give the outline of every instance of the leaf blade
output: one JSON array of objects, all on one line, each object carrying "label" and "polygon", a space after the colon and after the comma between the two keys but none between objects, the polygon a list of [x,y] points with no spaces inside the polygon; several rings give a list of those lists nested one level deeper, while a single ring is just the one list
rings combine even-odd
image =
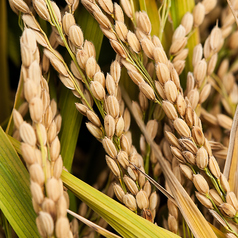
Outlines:
[{"label": "leaf blade", "polygon": [[36,226],[35,222],[36,215],[31,204],[31,196],[29,186],[29,175],[9,140],[4,131],[0,127],[0,184],[1,182],[0,191],[0,208],[19,237],[40,237]]},{"label": "leaf blade", "polygon": [[174,238],[178,236],[164,229],[159,227],[135,214],[125,207],[104,194],[102,193],[65,171],[63,171],[61,177],[64,184],[67,187],[73,192],[84,202],[107,221],[108,223],[124,237],[161,237]]},{"label": "leaf blade", "polygon": [[0,87],[0,112],[1,110],[0,119],[0,123],[2,122],[9,116],[10,112],[10,104],[9,97],[10,99],[9,90],[8,74],[7,55],[7,14],[6,1],[1,1],[0,4],[0,30],[1,28],[0,35],[0,53],[1,51],[0,58],[0,70],[1,74]]},{"label": "leaf blade", "polygon": [[237,182],[238,168],[238,108],[237,106],[236,110],[232,125],[229,143],[228,151],[226,160],[223,173],[224,175],[228,180],[231,190],[235,192],[236,196],[238,195],[238,186]]}]

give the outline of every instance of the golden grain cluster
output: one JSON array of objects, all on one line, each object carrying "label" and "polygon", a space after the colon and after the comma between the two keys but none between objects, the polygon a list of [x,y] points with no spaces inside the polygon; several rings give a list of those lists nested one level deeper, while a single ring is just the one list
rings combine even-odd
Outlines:
[{"label": "golden grain cluster", "polygon": [[[96,59],[96,51],[93,43],[85,39],[83,32],[77,23],[74,14],[79,4],[77,0],[67,0],[65,9],[60,9],[55,2],[47,0],[34,0],[28,5],[22,0],[9,0],[10,5],[16,14],[21,13],[24,29],[20,42],[22,61],[23,88],[25,101],[18,110],[14,109],[13,114],[15,126],[14,137],[21,141],[21,151],[30,175],[33,208],[37,214],[36,223],[41,237],[78,237],[78,225],[75,219],[70,223],[67,217],[69,202],[67,191],[60,178],[63,167],[63,161],[60,155],[60,142],[58,135],[61,125],[61,118],[55,101],[50,99],[49,88],[46,77],[51,70],[50,65],[57,71],[59,80],[75,95],[75,105],[78,111],[87,118],[86,126],[90,133],[100,142],[105,151],[106,163],[113,177],[105,170],[100,176],[95,187],[102,190],[104,181],[108,181],[106,193],[140,216],[156,224],[161,213],[160,198],[159,193],[151,183],[153,179],[161,183],[164,189],[159,188],[168,198],[162,223],[163,227],[183,237],[191,237],[185,226],[189,226],[192,232],[197,237],[188,218],[184,207],[200,203],[199,207],[206,220],[218,227],[223,226],[227,237],[238,237],[238,215],[237,184],[229,176],[231,169],[225,161],[227,155],[235,108],[238,101],[238,88],[236,82],[237,62],[228,58],[232,51],[237,52],[238,47],[235,21],[238,8],[238,1],[234,0],[225,7],[215,0],[204,0],[196,4],[191,12],[186,12],[173,32],[168,46],[161,37],[151,34],[153,25],[146,11],[136,11],[133,1],[121,0],[119,4],[110,0],[82,0],[81,3],[98,23],[103,33],[116,53],[116,59],[111,63],[109,72],[103,72]],[[130,98],[130,90],[126,90],[120,82],[123,67],[127,71],[128,77],[138,88],[138,100],[132,102]],[[139,140],[139,149],[133,145],[133,130],[131,130],[131,115],[134,116],[142,132]],[[39,17],[53,26],[49,37],[41,27]],[[66,61],[57,49],[60,45],[69,53],[70,61]],[[80,215],[90,218],[85,203],[81,203],[79,210]],[[200,34],[201,38],[191,47],[190,39],[195,33]],[[95,237],[90,227],[82,232],[83,237]],[[184,194],[185,204],[176,191],[177,184],[183,185],[177,189]],[[107,223],[100,218],[97,223],[106,229]],[[169,8],[170,1],[164,1],[161,5],[164,9]],[[23,118],[29,109],[30,121],[26,122]],[[230,50],[229,56],[224,57],[226,50]],[[186,84],[185,88],[181,86],[183,80]],[[216,16],[214,20],[212,14]]]}]

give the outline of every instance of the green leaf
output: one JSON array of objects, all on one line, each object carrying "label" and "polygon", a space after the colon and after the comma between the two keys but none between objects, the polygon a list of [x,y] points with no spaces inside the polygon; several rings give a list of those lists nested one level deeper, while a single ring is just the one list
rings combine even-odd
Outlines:
[{"label": "green leaf", "polygon": [[1,28],[0,35],[0,70],[1,74],[0,87],[0,112],[1,110],[0,117],[0,123],[2,122],[9,116],[10,112],[10,103],[9,99],[10,97],[9,93],[8,76],[7,53],[7,16],[6,1],[1,1],[0,4],[0,30]]},{"label": "green leaf", "polygon": [[147,0],[145,1],[146,3],[147,9],[147,13],[150,19],[152,27],[151,34],[152,36],[155,35],[159,36],[159,25],[160,23],[159,18],[157,5],[155,0]]},{"label": "green leaf", "polygon": [[[24,101],[23,97],[22,99],[23,85],[23,76],[21,71],[20,75],[18,85],[17,91],[15,95],[15,98],[13,108],[18,109],[20,106]],[[11,115],[8,121],[8,124],[6,129],[6,133],[11,135],[13,133],[14,125],[12,114],[11,112]]]},{"label": "green leaf", "polygon": [[35,223],[36,214],[35,213],[32,206],[31,196],[29,186],[29,175],[26,169],[22,163],[15,150],[4,131],[0,128],[0,190],[0,208],[18,236],[21,237],[40,237]]},{"label": "green leaf", "polygon": [[191,12],[193,9],[195,2],[194,0],[181,0],[179,1],[175,0],[171,0],[171,16],[173,21],[174,29],[175,29],[180,25],[182,18],[187,11]]},{"label": "green leaf", "polygon": [[59,101],[60,113],[62,117],[62,124],[60,136],[61,148],[61,155],[63,159],[64,165],[68,171],[71,171],[71,168],[74,156],[76,146],[79,132],[83,116],[76,110],[75,103],[79,100],[73,95],[71,91],[63,86],[61,89],[60,97]]},{"label": "green leaf", "polygon": [[63,181],[65,186],[69,189],[84,202],[102,217],[111,226],[122,236],[125,238],[130,237],[153,238],[174,238],[178,237],[178,236],[164,229],[159,227],[137,215],[124,206],[97,190],[85,183],[69,173],[63,170],[61,177]]},{"label": "green leaf", "polygon": [[217,238],[226,238],[226,237],[225,233],[224,233],[211,224],[209,222],[209,224],[214,232],[216,234]]},{"label": "green leaf", "polygon": [[236,109],[235,116],[234,116],[231,130],[228,151],[224,168],[223,173],[224,175],[227,179],[229,183],[232,192],[233,190],[237,197],[238,193],[238,183],[237,179],[238,165],[238,106]]}]

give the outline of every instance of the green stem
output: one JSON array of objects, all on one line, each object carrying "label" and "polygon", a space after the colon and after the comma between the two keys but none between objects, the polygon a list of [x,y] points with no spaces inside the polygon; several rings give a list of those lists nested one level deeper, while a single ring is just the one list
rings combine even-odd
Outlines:
[{"label": "green stem", "polygon": [[146,152],[145,163],[145,168],[144,166],[145,170],[145,173],[148,174],[149,174],[149,164],[150,160],[151,148],[149,144],[147,144]]},{"label": "green stem", "polygon": [[164,31],[165,25],[167,20],[171,5],[171,0],[164,0],[162,4],[159,9],[159,14],[162,9],[162,15],[160,23],[159,34],[159,38],[162,43],[162,39]]},{"label": "green stem", "polygon": [[208,168],[205,168],[204,170],[205,172],[209,177],[216,190],[224,202],[226,201],[226,200],[222,192],[219,187],[219,185],[218,185],[216,180],[210,172]]},{"label": "green stem", "polygon": [[115,30],[112,27],[112,31],[116,36],[120,44],[126,53],[128,58],[126,58],[127,61],[137,68],[142,75],[146,80],[149,85],[151,86],[155,93],[157,97],[159,102],[161,103],[160,101],[160,97],[157,91],[156,89],[155,91],[155,87],[152,79],[145,68],[144,67],[143,63],[134,56],[123,43],[120,39]]},{"label": "green stem", "polygon": [[220,182],[220,179],[218,177],[217,182],[223,194],[225,194],[225,191],[224,191]]},{"label": "green stem", "polygon": [[224,221],[226,223],[227,227],[225,227],[228,231],[232,233],[236,236],[238,237],[238,235],[232,228],[227,221],[223,216],[212,199],[209,195],[210,194],[206,194],[206,197],[210,200],[212,204],[215,209],[214,209],[220,216]]},{"label": "green stem", "polygon": [[190,167],[190,168],[194,174],[197,174],[192,165],[193,164],[186,163],[186,165]]},{"label": "green stem", "polygon": [[182,222],[183,232],[183,237],[186,238],[186,231],[184,218],[182,218]]}]

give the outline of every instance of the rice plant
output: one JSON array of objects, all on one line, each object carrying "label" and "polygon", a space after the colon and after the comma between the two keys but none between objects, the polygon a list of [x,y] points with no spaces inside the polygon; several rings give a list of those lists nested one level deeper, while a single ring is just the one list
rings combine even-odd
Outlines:
[{"label": "rice plant", "polygon": [[[0,145],[0,181],[1,237],[82,237],[86,238],[101,237],[197,237],[238,237],[237,132],[237,120],[238,86],[236,81],[238,68],[237,53],[238,0],[205,0],[201,1],[153,0],[69,0],[61,1],[39,0],[3,0],[0,4],[2,37],[0,42],[1,52],[0,108],[1,112]],[[18,62],[20,74],[13,74],[7,62]],[[9,83],[15,80],[19,86],[9,89]],[[13,21],[7,28],[7,13]]]}]

